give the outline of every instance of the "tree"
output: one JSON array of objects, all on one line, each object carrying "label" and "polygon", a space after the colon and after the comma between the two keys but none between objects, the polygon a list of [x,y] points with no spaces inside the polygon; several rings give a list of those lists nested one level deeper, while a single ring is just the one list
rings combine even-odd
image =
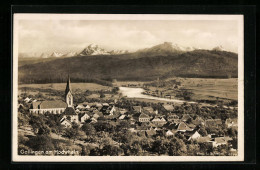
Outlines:
[{"label": "tree", "polygon": [[213,148],[211,143],[200,143],[200,151],[202,152],[206,155],[211,153],[212,151],[213,153]]},{"label": "tree", "polygon": [[114,87],[112,90],[113,95],[114,94],[117,94],[119,90],[119,87]]},{"label": "tree", "polygon": [[199,134],[201,134],[203,136],[207,136],[207,132],[205,128],[206,127],[201,127],[199,130]]},{"label": "tree", "polygon": [[101,151],[100,150],[100,149],[96,147],[90,150],[90,154],[88,155],[93,156],[100,156]]},{"label": "tree", "polygon": [[187,155],[192,156],[198,155],[197,154],[200,150],[199,145],[198,144],[190,143],[192,144],[188,144],[187,147]]},{"label": "tree", "polygon": [[229,128],[227,131],[227,135],[231,137],[232,137],[232,138],[237,136],[237,130],[233,128]]},{"label": "tree", "polygon": [[36,136],[31,138],[28,142],[28,146],[34,150],[37,151],[49,151],[54,149],[54,144],[53,146],[52,138],[47,135],[38,135]]},{"label": "tree", "polygon": [[158,137],[153,143],[152,151],[153,151],[157,153],[159,154],[157,155],[166,154],[168,151],[168,145],[169,145],[168,141],[165,140],[167,139],[163,140],[162,138]]},{"label": "tree", "polygon": [[132,155],[137,156],[141,154],[142,150],[142,149],[139,142],[138,141],[134,141],[132,145],[130,150],[131,154]]},{"label": "tree", "polygon": [[81,138],[83,134],[80,132],[79,126],[75,123],[73,121],[72,126],[71,128],[67,128],[65,132],[65,136],[68,137],[68,138],[73,140],[73,144],[75,141],[75,140]]},{"label": "tree", "polygon": [[85,146],[82,146],[82,150],[81,154],[82,156],[86,156],[90,155],[90,153],[91,149],[89,145]]},{"label": "tree", "polygon": [[81,128],[85,133],[87,136],[90,136],[95,134],[96,132],[96,131],[93,125],[87,123],[83,124],[83,126]]},{"label": "tree", "polygon": [[187,155],[187,148],[184,142],[183,141],[183,140],[176,138],[172,138],[174,139],[171,139],[169,146],[169,150],[168,154],[171,156],[178,156]]},{"label": "tree", "polygon": [[105,96],[102,90],[100,93],[100,98],[104,98]]},{"label": "tree", "polygon": [[123,152],[123,150],[122,149],[118,147],[113,145],[107,145],[109,144],[105,145],[102,149],[102,155],[117,156],[122,154]]}]

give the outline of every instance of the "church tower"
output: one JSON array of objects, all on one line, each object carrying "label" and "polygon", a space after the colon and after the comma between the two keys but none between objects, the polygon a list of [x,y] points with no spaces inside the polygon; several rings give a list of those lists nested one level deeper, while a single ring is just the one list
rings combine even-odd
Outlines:
[{"label": "church tower", "polygon": [[73,98],[71,89],[70,84],[70,78],[68,75],[68,77],[65,93],[65,102],[67,103],[67,107],[73,107]]}]

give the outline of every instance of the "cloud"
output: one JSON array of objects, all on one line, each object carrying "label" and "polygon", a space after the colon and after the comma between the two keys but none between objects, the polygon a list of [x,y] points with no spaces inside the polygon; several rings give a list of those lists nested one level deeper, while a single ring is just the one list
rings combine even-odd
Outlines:
[{"label": "cloud", "polygon": [[219,44],[223,44],[227,45],[226,49],[237,49],[237,33],[232,24],[227,22],[185,21],[71,21],[47,20],[43,21],[39,20],[35,21],[29,20],[19,21],[19,52],[50,52],[55,51],[59,52],[80,51],[90,43],[95,43],[109,50],[115,49],[135,51],[142,48],[146,48],[166,41],[170,41],[174,43],[180,43],[180,45],[189,46],[199,46],[202,48],[210,48],[215,45]]}]

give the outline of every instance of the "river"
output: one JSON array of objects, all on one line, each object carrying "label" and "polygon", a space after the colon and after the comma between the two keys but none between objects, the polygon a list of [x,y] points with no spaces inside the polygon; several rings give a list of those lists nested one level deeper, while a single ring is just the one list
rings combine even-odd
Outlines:
[{"label": "river", "polygon": [[188,103],[194,103],[196,102],[184,101],[186,100],[171,99],[156,97],[148,95],[142,94],[145,90],[141,88],[124,87],[119,87],[119,89],[123,96],[125,96],[129,98],[139,98],[148,99],[164,101],[170,102],[181,103],[187,102]]}]

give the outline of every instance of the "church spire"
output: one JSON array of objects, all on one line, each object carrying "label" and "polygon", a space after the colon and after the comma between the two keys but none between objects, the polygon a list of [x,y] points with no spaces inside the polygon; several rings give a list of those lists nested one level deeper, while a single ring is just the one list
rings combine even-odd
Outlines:
[{"label": "church spire", "polygon": [[65,95],[67,95],[68,92],[71,91],[70,80],[70,76],[68,75],[67,83],[65,91]]},{"label": "church spire", "polygon": [[68,74],[67,86],[66,84],[65,95],[65,100],[67,104],[68,107],[73,107],[73,99],[72,92],[70,84],[70,77]]}]

